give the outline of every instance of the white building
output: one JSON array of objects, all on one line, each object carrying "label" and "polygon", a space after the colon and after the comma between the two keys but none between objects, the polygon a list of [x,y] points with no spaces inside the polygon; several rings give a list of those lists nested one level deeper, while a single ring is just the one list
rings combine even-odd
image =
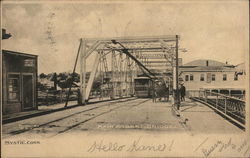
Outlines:
[{"label": "white building", "polygon": [[244,66],[244,62],[243,64],[236,65],[236,66],[212,60],[196,60],[191,62],[190,62],[181,66],[180,67],[180,76],[183,80],[185,86],[187,90],[198,90],[202,88],[224,91],[227,90],[229,94],[230,92],[228,91],[235,90],[239,90],[243,92],[245,88],[244,85],[245,85],[246,75]]}]

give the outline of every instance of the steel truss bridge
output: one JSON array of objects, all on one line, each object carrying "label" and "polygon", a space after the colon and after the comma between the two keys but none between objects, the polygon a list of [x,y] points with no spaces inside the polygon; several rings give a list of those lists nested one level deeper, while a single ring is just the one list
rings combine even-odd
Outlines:
[{"label": "steel truss bridge", "polygon": [[[158,79],[162,79],[170,85],[172,85],[172,89],[178,89],[178,80],[176,80],[176,74],[178,74],[178,63],[176,59],[178,59],[178,40],[181,38],[177,35],[170,35],[168,36],[140,37],[110,38],[86,38],[80,39],[80,43],[78,53],[80,60],[80,81],[81,103],[84,104],[89,100],[94,81],[97,76],[101,77],[101,88],[102,86],[101,96],[108,96],[111,98],[133,95],[133,79],[141,74],[148,77],[153,81],[157,81]],[[87,64],[90,55],[95,54],[95,57],[89,78],[87,79],[86,72]],[[178,101],[178,92],[177,94],[177,103]]]},{"label": "steel truss bridge", "polygon": [[[88,102],[91,97],[92,88],[95,80],[99,79],[101,90],[99,94],[100,98],[107,97],[114,99],[131,96],[134,94],[134,78],[141,75],[146,76],[156,83],[160,80],[163,80],[173,92],[174,104],[173,108],[180,109],[180,99],[178,91],[178,73],[179,61],[178,54],[179,48],[178,44],[180,37],[177,35],[169,35],[171,36],[137,37],[115,38],[84,38],[80,39],[80,43],[73,72],[74,73],[78,59],[79,57],[80,65],[80,104],[84,104]],[[187,92],[189,98],[203,103],[207,105],[241,127],[245,129],[245,102],[241,100],[229,97],[219,94],[213,94],[212,92],[200,91],[196,92],[192,91]],[[90,64],[92,69],[89,76],[87,76],[87,62],[91,62]],[[90,61],[89,58],[91,55],[95,55],[95,59]],[[67,107],[67,101],[65,105]],[[68,101],[69,93],[67,99]]]}]

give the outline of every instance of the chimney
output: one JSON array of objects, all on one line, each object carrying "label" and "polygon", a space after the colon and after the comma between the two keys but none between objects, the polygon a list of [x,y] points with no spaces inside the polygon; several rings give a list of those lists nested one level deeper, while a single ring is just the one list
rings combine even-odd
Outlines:
[{"label": "chimney", "polygon": [[206,60],[206,66],[209,66],[209,62],[210,61]]}]

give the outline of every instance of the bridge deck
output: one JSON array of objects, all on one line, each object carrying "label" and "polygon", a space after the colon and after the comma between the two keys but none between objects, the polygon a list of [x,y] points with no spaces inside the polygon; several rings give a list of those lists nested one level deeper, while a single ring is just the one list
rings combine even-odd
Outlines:
[{"label": "bridge deck", "polygon": [[[214,133],[242,133],[243,131],[226,120],[205,105],[200,103],[188,100],[182,103],[180,111],[181,117],[177,117],[173,111],[172,108],[171,102],[159,102],[153,103],[151,99],[143,99],[127,98],[119,100],[92,104],[84,106],[79,106],[74,108],[56,112],[19,121],[6,124],[3,125],[3,137],[10,137],[20,135],[27,137],[33,136],[50,137],[66,133],[75,132],[94,131],[98,132],[107,131],[132,131],[161,132],[169,132]],[[189,119],[186,123],[182,120]]]}]

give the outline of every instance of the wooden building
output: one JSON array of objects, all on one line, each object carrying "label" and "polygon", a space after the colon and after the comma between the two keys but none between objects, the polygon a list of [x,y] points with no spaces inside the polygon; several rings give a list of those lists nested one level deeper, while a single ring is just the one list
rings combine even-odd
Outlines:
[{"label": "wooden building", "polygon": [[246,79],[246,76],[244,72],[244,65],[240,67],[241,66],[236,66],[221,62],[212,60],[196,60],[191,62],[190,62],[180,67],[180,75],[183,80],[184,83],[187,90],[198,90],[202,88],[211,89],[213,86],[213,89],[220,90],[228,90],[229,92],[229,89],[240,90],[244,87]]},{"label": "wooden building", "polygon": [[37,78],[37,55],[33,55],[24,53],[17,52],[6,50],[2,50],[2,105],[2,109],[3,115],[8,114],[16,113],[24,111],[37,109],[37,92],[36,88]]}]

